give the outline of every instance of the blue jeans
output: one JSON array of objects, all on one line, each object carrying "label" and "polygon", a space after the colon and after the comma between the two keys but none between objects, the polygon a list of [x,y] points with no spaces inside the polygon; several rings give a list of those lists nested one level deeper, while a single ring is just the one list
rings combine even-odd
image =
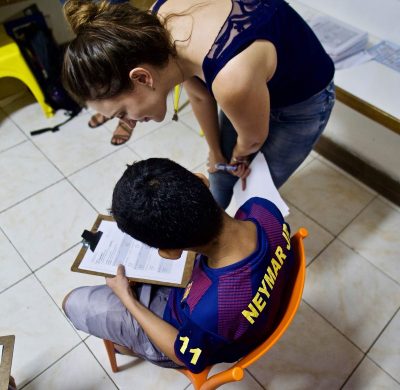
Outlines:
[{"label": "blue jeans", "polygon": [[[281,108],[271,109],[269,129],[269,135],[260,150],[266,158],[273,180],[277,188],[281,186],[308,156],[319,137],[325,128],[331,113],[335,100],[334,85],[332,81],[323,90],[302,102]],[[224,209],[229,205],[233,191],[233,187],[238,178],[226,172],[218,171],[209,175],[211,192],[219,205]],[[237,133],[225,114],[221,110],[220,115],[220,135],[222,152],[229,162],[231,158],[233,149],[236,143]]]}]

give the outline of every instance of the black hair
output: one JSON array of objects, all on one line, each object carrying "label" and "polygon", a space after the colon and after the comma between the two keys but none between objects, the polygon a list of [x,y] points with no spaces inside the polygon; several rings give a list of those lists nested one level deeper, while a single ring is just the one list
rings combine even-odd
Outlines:
[{"label": "black hair", "polygon": [[210,243],[217,238],[222,228],[223,211],[217,204],[207,187],[201,179],[180,165],[170,160],[162,158],[152,158],[128,165],[128,167],[114,188],[111,212],[116,221],[119,228],[124,232],[150,246],[163,249],[185,249],[194,248]]}]

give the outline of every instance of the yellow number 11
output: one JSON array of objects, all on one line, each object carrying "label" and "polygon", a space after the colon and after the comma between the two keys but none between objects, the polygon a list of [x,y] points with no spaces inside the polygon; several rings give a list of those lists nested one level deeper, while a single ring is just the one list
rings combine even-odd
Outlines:
[{"label": "yellow number 11", "polygon": [[[196,364],[199,358],[202,351],[200,348],[193,348],[195,349],[190,349],[189,352],[193,354],[193,356],[190,362],[194,365]],[[185,336],[186,337],[180,337],[180,341],[182,341],[182,345],[180,349],[180,351],[183,355],[184,354],[188,346],[189,342],[189,338]]]}]

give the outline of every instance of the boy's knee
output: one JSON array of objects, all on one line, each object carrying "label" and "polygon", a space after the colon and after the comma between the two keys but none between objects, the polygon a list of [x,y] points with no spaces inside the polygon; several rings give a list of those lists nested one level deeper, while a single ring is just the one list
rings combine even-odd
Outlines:
[{"label": "boy's knee", "polygon": [[64,298],[62,302],[62,310],[63,310],[65,314],[67,314],[66,311],[66,306],[67,300],[68,300],[70,296],[73,291],[73,290],[68,293],[67,294]]},{"label": "boy's knee", "polygon": [[[73,313],[78,310],[78,312],[83,305],[84,301],[83,297],[79,295],[78,290],[81,288],[76,288],[78,289],[71,290],[64,298],[62,302],[62,309],[66,315],[67,317],[71,319],[70,316]],[[72,295],[76,295],[75,297]]]}]

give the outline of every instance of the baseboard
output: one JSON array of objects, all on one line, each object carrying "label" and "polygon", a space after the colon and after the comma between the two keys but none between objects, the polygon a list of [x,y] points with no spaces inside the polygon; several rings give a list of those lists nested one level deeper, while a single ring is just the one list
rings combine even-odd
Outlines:
[{"label": "baseboard", "polygon": [[346,149],[325,136],[322,136],[319,140],[314,148],[318,153],[356,178],[395,204],[400,206],[400,183],[392,178],[382,171],[377,169],[365,161],[356,156]]}]

